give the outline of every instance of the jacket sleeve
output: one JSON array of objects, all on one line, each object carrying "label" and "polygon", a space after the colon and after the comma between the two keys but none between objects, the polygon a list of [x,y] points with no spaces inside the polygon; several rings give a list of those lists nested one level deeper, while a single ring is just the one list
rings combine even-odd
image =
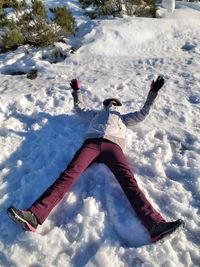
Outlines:
[{"label": "jacket sleeve", "polygon": [[122,115],[122,119],[126,126],[129,127],[133,126],[138,123],[144,120],[149,113],[152,105],[153,105],[154,101],[157,96],[157,93],[150,91],[148,95],[145,103],[143,107],[139,111],[127,113],[127,114]]},{"label": "jacket sleeve", "polygon": [[96,115],[96,111],[93,110],[86,107],[83,101],[82,95],[80,91],[81,90],[74,90],[72,93],[73,98],[74,102],[74,107],[77,113],[83,118],[85,122],[90,122],[92,118]]}]

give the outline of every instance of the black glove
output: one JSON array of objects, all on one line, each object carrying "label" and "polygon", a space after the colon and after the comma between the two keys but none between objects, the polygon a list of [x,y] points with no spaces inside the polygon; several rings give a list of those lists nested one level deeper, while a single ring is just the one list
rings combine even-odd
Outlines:
[{"label": "black glove", "polygon": [[154,79],[151,84],[150,90],[157,93],[161,88],[164,84],[165,83],[165,79],[161,76],[158,76],[158,77],[155,82]]}]

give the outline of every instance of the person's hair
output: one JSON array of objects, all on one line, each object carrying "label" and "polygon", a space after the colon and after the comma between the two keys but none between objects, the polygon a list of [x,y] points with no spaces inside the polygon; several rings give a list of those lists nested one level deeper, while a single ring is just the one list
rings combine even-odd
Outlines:
[{"label": "person's hair", "polygon": [[108,106],[111,101],[112,103],[112,101],[116,103],[116,106],[121,106],[122,104],[119,99],[115,98],[107,98],[109,99],[105,99],[103,102],[103,105],[106,106]]}]

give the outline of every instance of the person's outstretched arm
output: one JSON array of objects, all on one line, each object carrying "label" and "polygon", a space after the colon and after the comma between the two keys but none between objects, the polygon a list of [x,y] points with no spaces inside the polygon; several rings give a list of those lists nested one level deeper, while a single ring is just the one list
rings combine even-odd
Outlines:
[{"label": "person's outstretched arm", "polygon": [[73,79],[70,83],[71,88],[73,89],[72,94],[74,102],[74,107],[77,113],[85,120],[89,122],[96,114],[96,112],[95,111],[91,109],[86,107],[83,101],[83,100],[80,88],[80,83],[77,79]]},{"label": "person's outstretched arm", "polygon": [[122,118],[123,122],[128,126],[126,127],[132,126],[144,120],[149,113],[152,105],[153,105],[154,101],[157,96],[159,90],[161,89],[165,82],[164,78],[162,76],[158,76],[158,77],[155,82],[154,79],[151,84],[150,90],[147,97],[146,101],[143,107],[139,111],[127,113],[127,114],[122,115]]}]

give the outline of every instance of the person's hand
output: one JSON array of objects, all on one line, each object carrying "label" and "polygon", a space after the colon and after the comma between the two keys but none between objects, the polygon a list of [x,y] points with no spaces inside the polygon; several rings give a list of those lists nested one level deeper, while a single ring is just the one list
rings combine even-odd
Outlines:
[{"label": "person's hand", "polygon": [[150,90],[157,93],[161,88],[164,84],[165,83],[165,79],[161,76],[158,76],[158,77],[155,82],[154,79],[151,84]]},{"label": "person's hand", "polygon": [[70,85],[73,90],[80,90],[80,83],[77,79],[73,79],[72,81],[71,79]]}]

